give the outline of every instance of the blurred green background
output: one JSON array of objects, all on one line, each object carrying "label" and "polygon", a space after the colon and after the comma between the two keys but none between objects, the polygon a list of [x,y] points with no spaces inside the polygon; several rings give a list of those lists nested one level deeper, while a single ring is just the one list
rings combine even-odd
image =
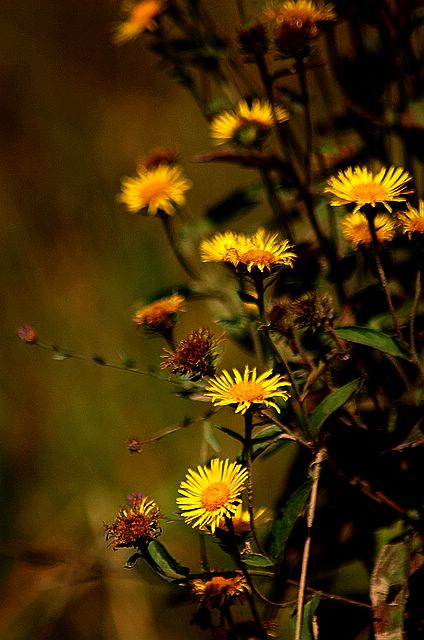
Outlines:
[{"label": "blurred green background", "polygon": [[[87,355],[97,353],[116,361],[123,351],[134,357],[140,367],[158,363],[162,344],[137,335],[130,320],[134,305],[159,289],[184,283],[184,275],[168,248],[157,220],[127,215],[115,200],[121,176],[134,174],[136,158],[161,144],[180,148],[183,167],[195,184],[188,201],[195,218],[232,184],[244,181],[236,170],[190,163],[190,157],[210,147],[205,124],[189,97],[161,69],[142,38],[119,49],[111,44],[111,32],[118,15],[118,2],[89,3],[72,0],[35,2],[2,0],[0,25],[3,54],[0,59],[1,195],[1,285],[4,295],[2,325],[1,546],[0,636],[8,640],[31,638],[114,639],[198,637],[198,632],[188,624],[194,607],[186,602],[181,610],[168,606],[170,590],[145,568],[141,574],[123,568],[129,552],[107,549],[102,522],[111,522],[128,493],[136,490],[156,498],[165,514],[174,513],[176,489],[188,466],[198,463],[202,437],[201,430],[183,431],[145,450],[141,456],[129,455],[125,443],[131,435],[148,436],[194,412],[192,405],[170,395],[170,388],[151,379],[74,360],[54,361],[49,353],[18,341],[16,327],[30,321],[44,340]],[[191,551],[197,544],[197,537],[176,524],[167,526],[163,540],[183,562],[198,563]],[[208,320],[203,308],[193,302],[178,327],[177,338]],[[287,473],[276,456],[272,461],[278,476]],[[226,441],[224,453],[233,454]],[[258,474],[267,474],[266,463]],[[217,13],[224,3],[215,3]],[[227,354],[227,365],[235,364]]]}]

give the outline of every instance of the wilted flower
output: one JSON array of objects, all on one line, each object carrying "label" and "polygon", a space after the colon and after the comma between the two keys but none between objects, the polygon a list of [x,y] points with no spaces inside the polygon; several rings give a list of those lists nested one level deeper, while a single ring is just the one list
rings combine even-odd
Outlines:
[{"label": "wilted flower", "polygon": [[246,580],[243,576],[238,576],[228,577],[215,575],[208,579],[196,579],[191,582],[191,590],[193,595],[203,604],[213,608],[219,608],[224,605],[229,606],[236,598],[240,597],[250,590]]},{"label": "wilted flower", "polygon": [[209,468],[199,465],[196,471],[189,469],[186,475],[186,480],[181,483],[179,490],[181,496],[177,498],[177,503],[181,510],[183,518],[194,527],[202,528],[210,527],[212,535],[224,516],[230,518],[234,515],[238,505],[241,501],[240,496],[243,490],[248,474],[247,470],[240,464],[216,458],[211,461]]},{"label": "wilted flower", "polygon": [[291,311],[294,317],[294,322],[295,326],[311,329],[312,331],[325,326],[332,322],[334,311],[331,299],[327,296],[321,296],[315,292],[308,292],[291,303]]},{"label": "wilted flower", "polygon": [[174,351],[165,350],[166,355],[160,368],[169,368],[173,374],[186,375],[194,379],[207,375],[210,376],[215,373],[215,364],[217,357],[216,347],[223,338],[215,339],[213,332],[206,328],[202,328],[192,332],[183,339]]},{"label": "wilted flower", "polygon": [[286,400],[290,397],[290,393],[286,390],[282,390],[282,387],[291,387],[290,383],[284,380],[283,376],[277,374],[273,375],[273,371],[269,370],[257,376],[256,367],[251,370],[246,365],[243,377],[237,369],[233,369],[234,380],[226,370],[223,370],[222,374],[211,380],[206,390],[205,395],[211,397],[213,404],[217,406],[225,406],[236,405],[235,413],[240,413],[244,414],[252,405],[261,405],[272,407],[278,412],[281,412],[278,406],[273,400],[278,397]]},{"label": "wilted flower", "polygon": [[153,150],[148,154],[139,160],[138,165],[139,166],[147,170],[154,169],[161,165],[165,165],[172,166],[178,163],[178,153],[176,149],[169,148],[165,147],[161,147]]},{"label": "wilted flower", "polygon": [[400,212],[399,217],[399,221],[402,228],[403,232],[408,234],[410,239],[413,233],[417,233],[424,234],[424,200],[419,199],[419,208],[417,209],[411,206],[410,203],[407,203],[407,211]]},{"label": "wilted flower", "polygon": [[406,183],[412,179],[407,171],[400,167],[383,168],[375,175],[365,167],[356,166],[355,168],[350,167],[344,171],[339,171],[337,175],[330,178],[324,191],[334,196],[330,202],[332,206],[344,205],[352,203],[356,204],[353,213],[357,213],[362,206],[370,204],[373,208],[377,204],[382,204],[390,213],[392,210],[388,203],[389,201],[400,202],[407,200],[404,196],[412,191],[406,189]]},{"label": "wilted flower", "polygon": [[180,167],[167,164],[160,164],[149,168],[139,164],[137,170],[138,176],[134,178],[125,176],[122,180],[122,190],[118,197],[118,201],[122,202],[130,213],[135,213],[145,209],[149,215],[156,215],[158,211],[163,212],[171,216],[175,214],[176,208],[185,205],[185,194],[192,186],[191,181],[184,177]]},{"label": "wilted flower", "polygon": [[138,327],[142,328],[149,332],[158,333],[162,335],[167,335],[173,328],[176,321],[177,313],[183,309],[185,299],[181,295],[173,294],[172,296],[155,301],[140,309],[136,312],[132,319],[133,323]]},{"label": "wilted flower", "polygon": [[247,58],[265,55],[268,50],[268,39],[264,25],[260,24],[254,24],[239,31],[238,36],[241,52],[247,56]]},{"label": "wilted flower", "polygon": [[106,535],[106,540],[111,540],[111,545],[114,550],[123,547],[130,547],[139,548],[158,537],[161,533],[161,529],[159,525],[160,511],[155,502],[147,497],[143,497],[139,494],[130,494],[128,507],[121,506],[118,515],[115,520],[111,525],[105,525]]},{"label": "wilted flower", "polygon": [[116,28],[113,40],[117,44],[122,44],[138,37],[143,31],[154,31],[157,27],[156,19],[162,14],[166,6],[165,0],[142,0],[138,2],[134,0],[125,0],[122,4],[122,12],[125,18]]},{"label": "wilted flower", "polygon": [[[372,237],[367,217],[363,213],[358,211],[344,217],[340,225],[344,237],[351,243],[353,248],[357,249],[360,244],[367,246],[372,245]],[[377,214],[374,219],[374,226],[376,231],[376,235],[379,242],[391,241],[395,235],[396,225],[395,221],[385,214]]]},{"label": "wilted flower", "polygon": [[38,334],[36,329],[29,324],[25,324],[17,329],[17,334],[20,339],[24,342],[28,344],[36,344],[38,340]]},{"label": "wilted flower", "polygon": [[325,21],[336,20],[336,15],[331,4],[323,4],[309,0],[285,0],[284,2],[272,2],[264,12],[264,18],[273,30],[275,47],[283,57],[295,56],[307,52],[312,40],[316,38],[319,33],[318,24]]},{"label": "wilted flower", "polygon": [[269,325],[271,330],[286,336],[290,336],[294,326],[294,320],[291,308],[291,299],[285,298],[275,301],[268,313]]},{"label": "wilted flower", "polygon": [[254,145],[263,140],[265,134],[275,126],[288,120],[289,116],[288,112],[281,106],[274,107],[266,100],[253,99],[250,107],[246,100],[241,100],[235,109],[222,112],[213,118],[210,125],[210,134],[216,145],[224,144],[232,142],[248,146]]},{"label": "wilted flower", "polygon": [[137,436],[132,436],[127,442],[127,448],[129,453],[134,454],[139,454],[141,453],[143,444],[141,439]]}]

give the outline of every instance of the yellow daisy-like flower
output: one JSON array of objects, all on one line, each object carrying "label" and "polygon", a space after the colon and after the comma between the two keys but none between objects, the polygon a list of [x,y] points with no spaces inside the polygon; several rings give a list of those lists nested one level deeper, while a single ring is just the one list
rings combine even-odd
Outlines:
[{"label": "yellow daisy-like flower", "polygon": [[126,507],[121,506],[118,515],[112,525],[105,525],[106,535],[106,540],[111,540],[111,545],[114,550],[123,547],[138,547],[151,541],[158,537],[161,533],[161,529],[159,525],[160,512],[159,508],[153,500],[135,494],[129,498],[130,505]]},{"label": "yellow daisy-like flower", "polygon": [[181,483],[179,490],[181,496],[177,497],[177,503],[187,524],[200,528],[210,527],[212,535],[223,517],[232,518],[238,505],[241,501],[240,497],[249,473],[241,464],[215,458],[210,462],[210,467],[198,466],[196,471],[189,469],[186,475],[186,479]]},{"label": "yellow daisy-like flower", "polygon": [[181,170],[178,166],[172,166],[164,164],[147,169],[141,165],[137,168],[138,177],[123,177],[122,182],[122,190],[118,197],[118,201],[123,202],[130,213],[135,213],[146,208],[148,215],[156,215],[159,210],[169,215],[174,215],[176,208],[185,205],[185,194],[192,186],[191,181],[184,177]]},{"label": "yellow daisy-like flower", "polygon": [[291,387],[290,383],[284,380],[282,376],[278,374],[272,375],[273,371],[269,370],[257,376],[256,367],[250,371],[248,366],[246,365],[243,377],[237,369],[233,369],[234,380],[227,370],[223,370],[221,375],[217,376],[210,381],[209,385],[206,389],[205,395],[211,397],[213,405],[220,406],[236,405],[235,413],[239,413],[243,414],[253,405],[264,405],[267,407],[272,407],[280,414],[280,409],[273,399],[279,397],[286,401],[290,396],[290,393],[281,387]]},{"label": "yellow daisy-like flower", "polygon": [[246,100],[241,100],[235,109],[222,112],[214,117],[210,125],[210,135],[216,145],[225,144],[231,142],[237,142],[243,144],[253,144],[260,140],[264,134],[275,126],[288,120],[289,116],[288,112],[281,106],[277,106],[273,109],[271,104],[265,100],[254,99],[250,107]]},{"label": "yellow daisy-like flower", "polygon": [[330,204],[336,206],[356,203],[353,213],[357,212],[362,206],[367,205],[374,207],[377,203],[382,204],[390,213],[392,210],[387,201],[401,202],[406,200],[404,195],[412,192],[406,188],[406,183],[411,180],[410,174],[401,167],[383,168],[375,175],[365,167],[356,166],[355,168],[350,167],[344,171],[339,171],[337,175],[330,178],[323,192],[334,195]]},{"label": "yellow daisy-like flower", "polygon": [[424,233],[424,200],[419,199],[419,208],[417,209],[413,207],[408,202],[407,205],[408,211],[404,211],[399,214],[399,219],[403,232],[408,234],[410,239],[413,233]]},{"label": "yellow daisy-like flower", "polygon": [[125,16],[125,20],[120,24],[116,28],[113,40],[116,44],[122,44],[133,39],[137,38],[144,30],[153,31],[157,28],[156,18],[165,10],[166,4],[165,0],[143,0],[139,2],[132,0],[125,0],[122,5],[122,11]]},{"label": "yellow daisy-like flower", "polygon": [[[239,535],[247,534],[251,532],[250,517],[248,510],[243,509],[242,504],[239,504],[232,518],[232,522],[235,533]],[[255,527],[261,526],[272,520],[272,515],[270,511],[264,507],[259,507],[253,511]],[[219,525],[219,529],[226,529],[225,519],[222,519]]]},{"label": "yellow daisy-like flower", "polygon": [[138,327],[142,327],[154,331],[164,332],[169,330],[174,326],[176,314],[183,309],[185,298],[178,294],[173,294],[172,296],[155,301],[138,310],[132,319],[133,323]]},{"label": "yellow daisy-like flower", "polygon": [[236,598],[240,597],[250,590],[246,579],[242,576],[224,577],[226,576],[212,576],[209,580],[203,579],[196,579],[191,582],[191,588],[192,594],[204,604],[212,608],[219,608],[225,605],[231,604]]},{"label": "yellow daisy-like flower", "polygon": [[283,266],[292,267],[296,257],[288,240],[280,240],[278,234],[268,233],[263,228],[259,228],[255,234],[249,235],[229,231],[215,234],[211,239],[206,239],[201,242],[199,249],[201,259],[205,262],[227,262],[236,267],[243,266],[249,273],[254,267],[263,272],[264,270],[271,271],[274,267]]},{"label": "yellow daisy-like flower", "polygon": [[[372,236],[366,216],[360,212],[355,212],[345,217],[341,223],[342,234],[352,245],[355,250],[361,244],[369,247],[372,243]],[[387,214],[377,214],[374,219],[374,223],[376,231],[377,239],[381,242],[391,241],[395,235],[396,223]]]}]

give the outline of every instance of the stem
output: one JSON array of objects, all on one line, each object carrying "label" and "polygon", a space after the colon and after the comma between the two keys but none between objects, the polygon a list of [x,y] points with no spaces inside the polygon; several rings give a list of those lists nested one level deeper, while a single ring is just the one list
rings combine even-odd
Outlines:
[{"label": "stem", "polygon": [[414,298],[409,321],[410,340],[411,348],[411,352],[416,360],[419,363],[419,359],[416,346],[415,331],[415,324],[417,313],[422,291],[421,278],[421,271],[422,270],[418,269],[416,277]]},{"label": "stem", "polygon": [[301,573],[299,585],[297,604],[297,614],[295,632],[295,640],[301,640],[301,635],[304,603],[305,597],[307,573],[310,550],[313,523],[316,509],[319,478],[320,476],[321,464],[326,454],[325,450],[321,449],[317,454],[315,460],[311,463],[312,473],[312,481],[313,481],[307,516],[307,534],[304,546],[302,561]]},{"label": "stem", "polygon": [[394,328],[404,349],[409,352],[408,346],[403,336],[390,293],[380,255],[379,244],[374,219],[374,214],[366,212],[366,215],[372,239],[373,255],[377,269],[378,277],[385,296],[388,308],[392,318]]},{"label": "stem", "polygon": [[309,92],[307,82],[303,57],[299,56],[297,59],[297,65],[296,65],[303,97],[305,114],[305,140],[304,161],[305,183],[306,188],[309,189],[310,187],[312,175],[311,170],[312,148],[313,138],[313,132]]},{"label": "stem", "polygon": [[254,521],[253,502],[253,488],[252,465],[252,446],[251,448],[253,426],[252,421],[252,415],[250,411],[247,411],[244,416],[245,420],[245,450],[246,466],[248,474],[247,485],[248,509],[250,524],[252,535],[256,545],[260,553],[264,554],[265,552],[258,538]]},{"label": "stem", "polygon": [[280,223],[287,238],[291,244],[295,244],[293,233],[284,211],[280,200],[275,190],[273,181],[270,176],[268,170],[264,169],[260,171],[263,183],[266,191],[269,204],[276,219]]},{"label": "stem", "polygon": [[186,273],[190,278],[196,280],[197,276],[194,272],[192,268],[187,262],[185,257],[182,253],[176,241],[174,230],[172,227],[170,218],[166,213],[160,216],[162,221],[165,232],[170,246],[176,258],[180,265]]}]

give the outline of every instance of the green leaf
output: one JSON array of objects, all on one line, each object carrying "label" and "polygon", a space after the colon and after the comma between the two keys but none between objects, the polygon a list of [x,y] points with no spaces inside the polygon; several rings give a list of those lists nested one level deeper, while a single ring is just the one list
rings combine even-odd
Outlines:
[{"label": "green leaf", "polygon": [[206,214],[206,218],[217,225],[246,213],[255,207],[260,201],[262,188],[256,185],[237,189],[207,210]]},{"label": "green leaf", "polygon": [[250,566],[263,567],[269,567],[274,565],[273,561],[269,558],[261,554],[252,553],[242,555],[242,559],[244,563]]},{"label": "green leaf", "polygon": [[217,453],[221,451],[221,447],[216,437],[214,432],[213,427],[209,421],[204,420],[203,425],[203,436],[208,445]]},{"label": "green leaf", "polygon": [[372,347],[383,352],[393,356],[409,360],[409,356],[403,350],[395,338],[384,333],[376,330],[364,327],[348,326],[335,329],[335,332],[338,337],[347,341]]},{"label": "green leaf", "polygon": [[136,564],[139,559],[143,558],[143,556],[141,553],[137,552],[130,556],[130,558],[129,558],[124,566],[125,568],[132,569]]},{"label": "green leaf", "polygon": [[374,621],[373,627],[376,640],[404,640],[404,628],[405,609],[408,596],[408,584],[410,557],[408,541],[404,540],[385,545],[378,556],[370,579],[370,599],[372,604]]},{"label": "green leaf", "polygon": [[278,443],[285,442],[281,428],[275,425],[269,425],[260,431],[252,440],[251,446],[252,452],[252,456],[253,460],[257,458],[261,453],[268,449],[273,445]]},{"label": "green leaf", "polygon": [[358,378],[332,392],[319,404],[310,416],[311,434],[314,438],[318,436],[320,430],[326,419],[347,402],[359,385],[362,379]]},{"label": "green leaf", "polygon": [[143,555],[144,558],[153,569],[163,578],[169,581],[180,580],[185,578],[189,572],[188,568],[181,565],[172,557],[164,546],[159,541],[151,541]]},{"label": "green leaf", "polygon": [[[320,601],[321,594],[317,593],[311,600],[306,603],[303,609],[302,627],[301,629],[300,640],[318,640],[318,627],[316,615],[316,610]],[[293,637],[295,632],[297,613],[296,609],[291,622]]]},{"label": "green leaf", "polygon": [[223,426],[215,425],[217,429],[228,435],[234,439],[244,444],[244,440],[243,436],[242,436],[233,430],[227,427]]},{"label": "green leaf", "polygon": [[290,497],[277,516],[272,526],[269,538],[269,551],[270,557],[276,561],[282,559],[289,536],[297,520],[301,515],[304,510],[310,494],[311,488],[311,483],[309,480],[296,490]]}]

